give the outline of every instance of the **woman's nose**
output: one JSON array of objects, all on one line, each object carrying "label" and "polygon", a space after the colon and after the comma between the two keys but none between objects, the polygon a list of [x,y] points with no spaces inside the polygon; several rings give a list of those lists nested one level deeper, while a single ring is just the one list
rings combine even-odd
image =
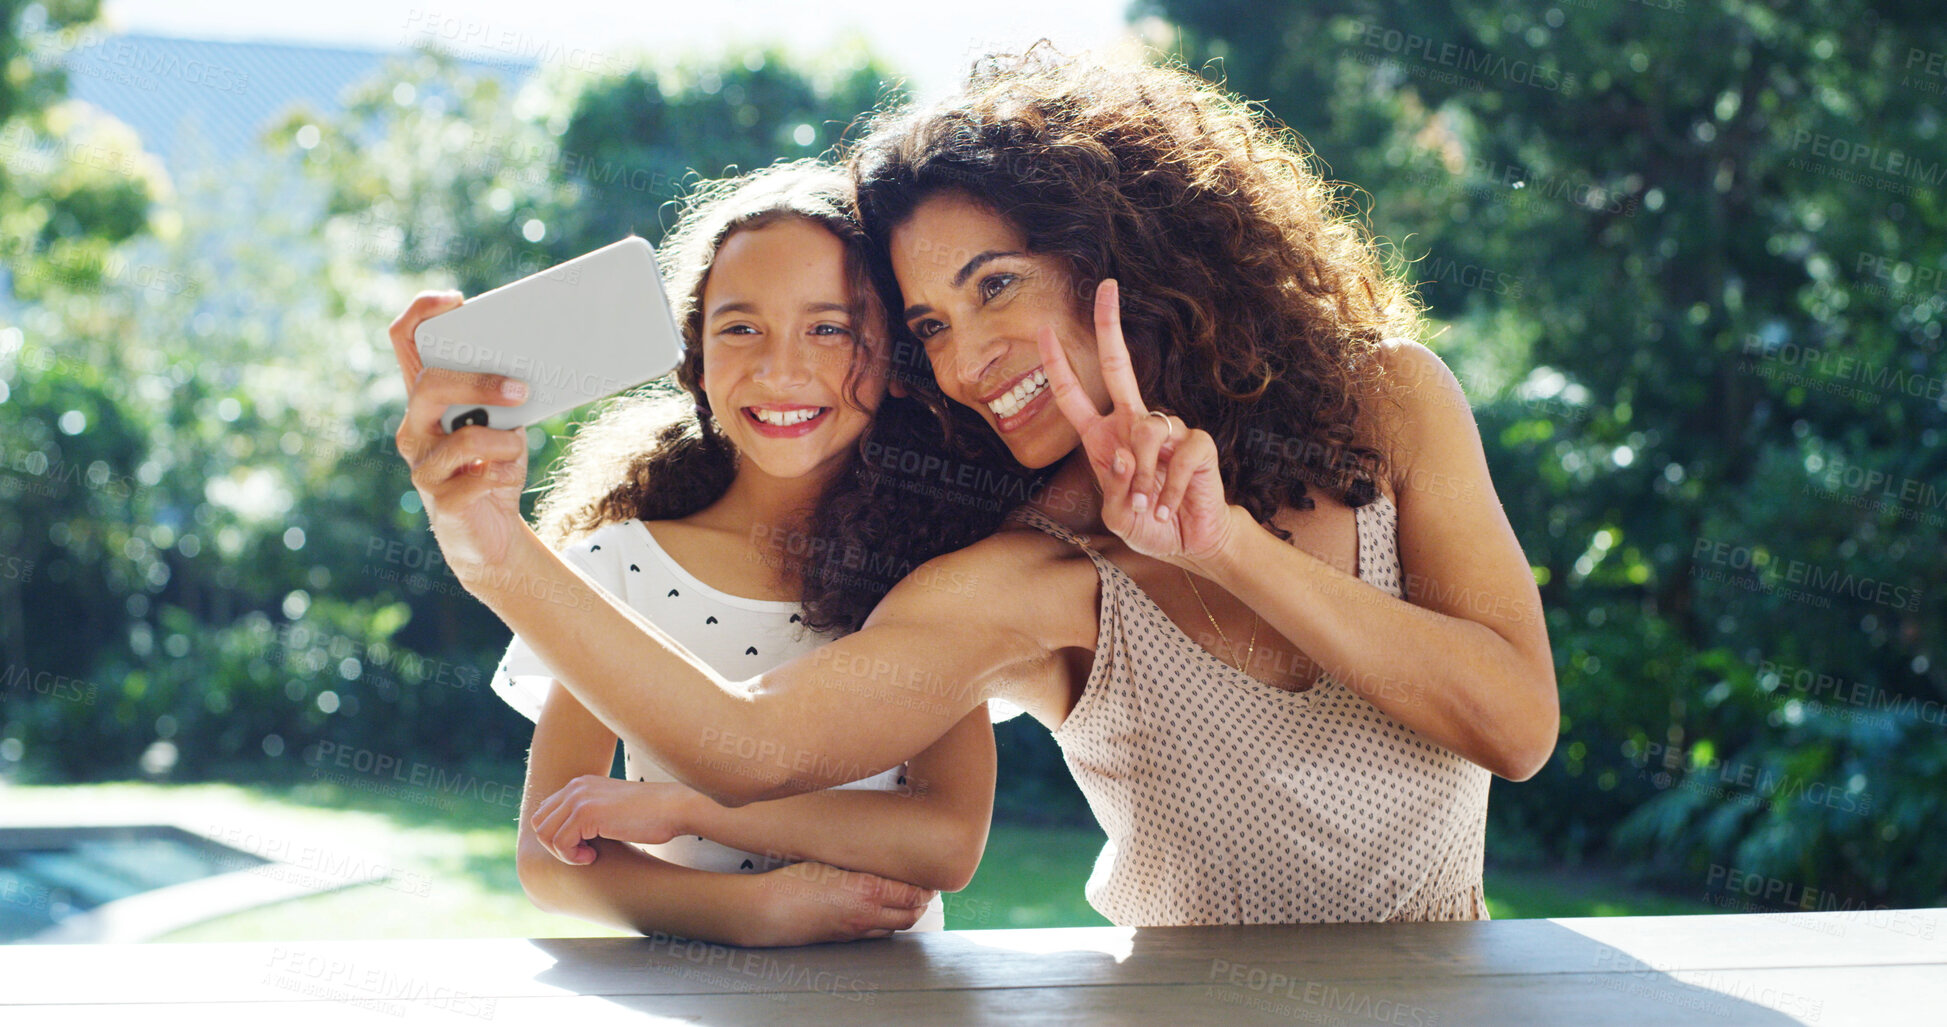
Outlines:
[{"label": "woman's nose", "polygon": [[989,368],[1005,348],[1001,338],[993,335],[978,337],[963,335],[953,346],[954,371],[957,379],[961,384],[970,387],[979,385],[987,376]]}]

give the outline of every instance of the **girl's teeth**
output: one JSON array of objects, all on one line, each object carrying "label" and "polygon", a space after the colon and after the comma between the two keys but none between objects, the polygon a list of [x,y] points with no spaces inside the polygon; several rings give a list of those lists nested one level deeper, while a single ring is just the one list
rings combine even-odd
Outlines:
[{"label": "girl's teeth", "polygon": [[821,414],[824,408],[805,408],[788,411],[781,411],[753,408],[753,415],[762,422],[776,426],[790,426],[807,421]]}]

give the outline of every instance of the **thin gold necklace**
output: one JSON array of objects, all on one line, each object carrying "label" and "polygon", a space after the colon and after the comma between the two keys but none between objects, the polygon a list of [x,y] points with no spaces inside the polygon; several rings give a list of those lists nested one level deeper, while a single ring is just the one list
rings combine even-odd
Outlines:
[{"label": "thin gold necklace", "polygon": [[[1184,570],[1179,568],[1192,590],[1211,625],[1230,652],[1233,660],[1237,659],[1235,647],[1224,634],[1211,613],[1192,577]],[[1249,647],[1242,663],[1237,669],[1246,673],[1255,649],[1255,642],[1260,620],[1259,615],[1253,609],[1253,626],[1251,631]]]}]

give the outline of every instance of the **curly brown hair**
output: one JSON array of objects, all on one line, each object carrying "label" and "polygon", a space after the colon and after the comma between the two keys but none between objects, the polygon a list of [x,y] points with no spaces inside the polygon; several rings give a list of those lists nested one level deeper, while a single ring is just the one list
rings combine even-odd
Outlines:
[{"label": "curly brown hair", "polygon": [[[1041,43],[1024,53],[987,56],[976,62],[963,93],[932,106],[882,115],[849,155],[862,221],[883,260],[890,236],[929,196],[956,190],[1006,218],[1023,233],[1032,252],[1057,257],[1073,282],[1077,316],[1087,324],[1094,283],[1113,276],[1122,288],[1121,320],[1144,399],[1212,435],[1230,497],[1266,526],[1279,507],[1312,508],[1307,488],[1319,488],[1355,507],[1374,500],[1382,456],[1377,433],[1361,410],[1384,375],[1377,353],[1383,339],[1419,337],[1419,306],[1357,214],[1296,134],[1185,68],[1067,58]],[[932,407],[940,395],[923,363],[910,387]]]},{"label": "curly brown hair", "polygon": [[[782,164],[695,187],[658,255],[686,351],[672,375],[608,401],[577,430],[539,490],[535,513],[537,535],[558,548],[612,521],[678,519],[704,509],[723,495],[736,473],[738,454],[715,421],[702,382],[702,299],[716,255],[730,235],[795,217],[827,229],[844,245],[856,356],[846,384],[849,402],[865,410],[857,392],[867,363],[886,346],[890,330],[885,297],[897,294],[855,218],[850,181],[840,169],[810,160]],[[846,467],[814,508],[802,537],[793,537],[783,547],[789,570],[801,581],[806,623],[812,630],[841,633],[856,629],[888,589],[913,568],[911,563],[886,558],[876,550],[876,539],[897,533],[925,496],[908,488],[862,496],[859,481],[894,487],[897,483],[869,462],[939,434],[937,419],[921,404],[887,395]]]}]

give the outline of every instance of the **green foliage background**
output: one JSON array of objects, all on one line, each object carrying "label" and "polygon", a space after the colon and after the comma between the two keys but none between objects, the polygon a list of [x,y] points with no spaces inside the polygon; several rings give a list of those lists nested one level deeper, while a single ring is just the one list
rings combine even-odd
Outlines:
[{"label": "green foliage background", "polygon": [[[1695,895],[1731,867],[1866,905],[1947,902],[1942,775],[1947,762],[1941,527],[1947,520],[1941,313],[1947,305],[1947,150],[1940,137],[1947,26],[1923,3],[1283,4],[1142,0],[1130,13],[1136,31],[1301,131],[1422,288],[1435,346],[1470,390],[1500,495],[1541,584],[1563,693],[1562,744],[1533,782],[1495,785],[1490,853],[1498,858],[1617,864]],[[516,91],[431,53],[398,60],[331,117],[298,110],[265,137],[265,159],[240,182],[169,182],[126,129],[66,103],[50,44],[96,17],[94,4],[0,2],[0,125],[14,141],[87,141],[114,160],[7,161],[0,168],[0,234],[15,299],[0,324],[0,772],[25,780],[303,778],[325,744],[518,781],[525,725],[485,690],[505,630],[444,571],[390,437],[402,393],[382,328],[418,288],[481,290],[634,231],[656,240],[694,177],[827,150],[860,113],[894,96],[894,71],[860,48],[809,63],[778,51],[672,60],[593,80],[546,68]],[[1087,818],[1043,731],[1017,721],[1003,727],[1003,815],[1050,822]],[[557,455],[567,419],[531,433],[537,470]],[[287,200],[300,177],[323,206]]]}]

